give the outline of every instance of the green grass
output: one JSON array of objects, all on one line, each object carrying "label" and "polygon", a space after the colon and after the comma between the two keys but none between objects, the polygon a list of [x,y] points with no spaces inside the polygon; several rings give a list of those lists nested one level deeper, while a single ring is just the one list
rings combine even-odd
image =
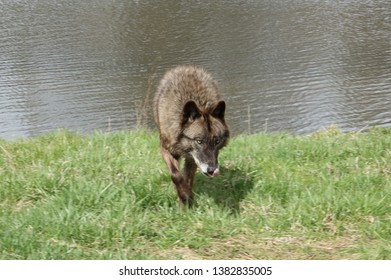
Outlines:
[{"label": "green grass", "polygon": [[212,180],[197,173],[195,184],[196,207],[182,211],[177,204],[175,191],[160,155],[157,132],[144,131],[122,132],[84,136],[63,131],[15,142],[0,140],[0,259],[391,259],[391,129],[373,129],[367,133],[341,133],[334,128],[307,136],[295,136],[287,134],[270,134],[244,135],[233,138],[220,154],[221,176]]}]

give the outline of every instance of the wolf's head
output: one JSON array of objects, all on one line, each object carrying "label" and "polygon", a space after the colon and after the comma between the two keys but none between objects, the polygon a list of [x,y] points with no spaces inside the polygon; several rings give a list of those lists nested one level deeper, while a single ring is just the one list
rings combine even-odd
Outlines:
[{"label": "wolf's head", "polygon": [[197,165],[201,170],[203,174],[209,177],[213,177],[219,174],[218,154],[220,149],[227,144],[229,136],[229,129],[224,118],[226,105],[224,101],[222,100],[207,106],[205,111],[200,110],[196,103],[193,101],[188,101],[185,105],[183,109],[182,130],[181,145],[187,157],[192,157]]}]

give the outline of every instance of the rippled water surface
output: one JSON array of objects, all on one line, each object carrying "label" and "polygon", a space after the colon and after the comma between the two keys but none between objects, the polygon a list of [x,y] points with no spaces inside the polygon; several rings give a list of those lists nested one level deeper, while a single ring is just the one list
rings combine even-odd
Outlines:
[{"label": "rippled water surface", "polygon": [[286,131],[296,133],[308,133],[336,123],[342,130],[362,130],[374,125],[391,127],[391,6],[388,0],[378,1],[320,1],[310,0],[284,1],[280,0],[240,1],[119,1],[23,0],[19,1],[3,0],[0,4],[0,137],[7,139],[32,136],[61,128],[88,133],[95,130],[110,131],[135,128],[141,125],[153,126],[149,102],[159,79],[167,69],[178,64],[192,63],[202,65],[213,73],[228,104],[227,118],[234,133],[265,131]]}]

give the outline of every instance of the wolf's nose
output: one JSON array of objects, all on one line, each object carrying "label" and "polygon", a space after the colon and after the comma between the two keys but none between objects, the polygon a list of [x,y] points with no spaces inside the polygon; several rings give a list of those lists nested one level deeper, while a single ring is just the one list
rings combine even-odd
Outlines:
[{"label": "wolf's nose", "polygon": [[219,174],[219,168],[217,167],[208,167],[207,170],[207,174],[211,177],[215,176]]},{"label": "wolf's nose", "polygon": [[214,167],[208,167],[207,170],[208,175],[213,176],[215,169]]}]

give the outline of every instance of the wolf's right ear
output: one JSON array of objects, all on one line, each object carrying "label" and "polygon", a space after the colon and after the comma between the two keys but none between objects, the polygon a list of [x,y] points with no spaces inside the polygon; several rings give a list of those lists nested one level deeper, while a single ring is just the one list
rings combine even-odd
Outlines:
[{"label": "wolf's right ear", "polygon": [[201,116],[201,115],[197,106],[195,102],[193,101],[188,101],[185,105],[183,111],[183,121],[185,122],[194,120],[199,117]]},{"label": "wolf's right ear", "polygon": [[222,100],[220,100],[215,107],[212,112],[212,116],[219,119],[223,120],[225,115],[225,111],[226,105],[224,101]]}]

